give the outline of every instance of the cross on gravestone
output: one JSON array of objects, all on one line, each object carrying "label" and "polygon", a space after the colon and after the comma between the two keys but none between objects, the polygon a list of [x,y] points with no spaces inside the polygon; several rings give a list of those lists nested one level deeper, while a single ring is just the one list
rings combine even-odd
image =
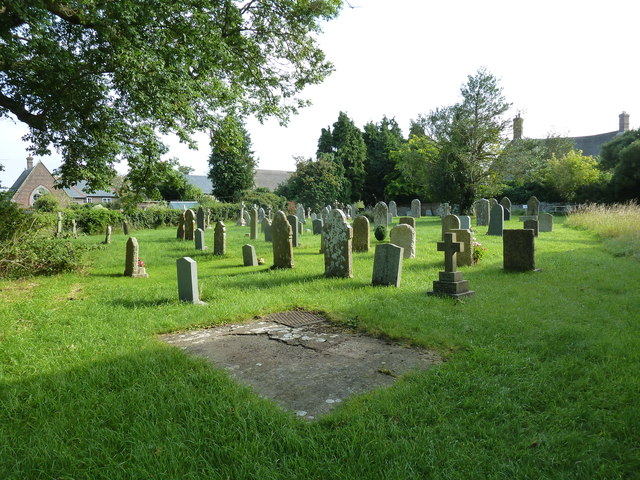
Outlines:
[{"label": "cross on gravestone", "polygon": [[243,266],[259,266],[255,250],[255,247],[249,244],[247,244],[242,247],[243,261]]},{"label": "cross on gravestone", "polygon": [[372,285],[388,286],[400,287],[403,257],[403,248],[393,244],[377,244],[375,250],[372,279]]},{"label": "cross on gravestone", "polygon": [[213,255],[225,255],[226,251],[226,226],[222,221],[218,221],[215,225],[214,232],[214,244]]},{"label": "cross on gravestone", "polygon": [[448,232],[444,234],[444,241],[440,242],[437,242],[437,250],[445,253],[445,272],[457,272],[456,254],[464,249],[464,243],[455,241],[455,234]]},{"label": "cross on gravestone", "polygon": [[456,242],[456,238],[455,233],[447,232],[445,235],[445,241],[437,243],[437,250],[445,252],[445,271],[439,272],[439,280],[433,282],[433,290],[427,293],[430,295],[449,296],[455,298],[459,298],[467,296],[472,296],[475,292],[468,289],[468,281],[463,279],[462,272],[457,271],[457,261],[456,257],[458,253],[464,250],[464,244],[461,242]]},{"label": "cross on gravestone", "polygon": [[180,301],[196,304],[206,304],[199,299],[197,271],[197,263],[189,257],[182,257],[176,261],[178,286],[178,295]]},{"label": "cross on gravestone", "polygon": [[144,264],[139,257],[139,246],[136,237],[130,237],[127,242],[126,247],[125,267],[124,276],[135,278],[144,278],[148,277]]}]

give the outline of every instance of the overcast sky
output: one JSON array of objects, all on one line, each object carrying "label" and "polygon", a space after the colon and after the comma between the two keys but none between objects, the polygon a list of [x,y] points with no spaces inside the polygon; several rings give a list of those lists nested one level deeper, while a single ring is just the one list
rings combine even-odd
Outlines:
[{"label": "overcast sky", "polygon": [[[340,111],[345,111],[361,129],[368,121],[379,122],[384,115],[395,118],[406,136],[410,120],[435,109],[458,101],[460,86],[482,66],[498,78],[508,101],[513,104],[509,117],[520,113],[524,119],[524,137],[543,138],[549,133],[579,136],[618,130],[618,116],[623,110],[629,113],[631,129],[640,127],[640,64],[638,60],[640,4],[637,0],[539,0],[535,2],[516,2],[512,0],[461,0],[448,2],[423,0],[349,0],[354,9],[346,6],[338,18],[326,24],[320,42],[336,70],[322,85],[309,87],[303,94],[315,104],[291,119],[288,127],[280,127],[277,122],[259,123],[250,121],[248,127],[260,169],[295,170],[294,156],[314,157],[321,128],[333,125]],[[0,173],[0,185],[10,186],[26,166],[25,144],[20,139],[27,129],[4,118],[0,123],[0,162],[7,170]],[[199,138],[200,150],[192,151],[172,140],[169,156],[177,156],[181,164],[193,167],[196,174],[206,174],[209,149],[206,135]],[[50,171],[59,166],[59,156],[41,158]]]}]

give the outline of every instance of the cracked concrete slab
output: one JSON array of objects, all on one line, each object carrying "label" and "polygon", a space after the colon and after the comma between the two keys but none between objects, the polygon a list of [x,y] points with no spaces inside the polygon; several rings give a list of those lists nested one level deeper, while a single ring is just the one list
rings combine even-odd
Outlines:
[{"label": "cracked concrete slab", "polygon": [[245,324],[237,324],[175,334],[162,335],[161,339],[184,350],[188,353],[205,358],[217,367],[226,369],[238,381],[253,388],[258,394],[272,399],[281,406],[294,412],[299,417],[313,419],[328,412],[349,396],[391,385],[395,378],[411,370],[424,369],[441,362],[441,358],[434,352],[410,348],[340,328],[321,318],[322,321],[295,327],[264,319]]}]

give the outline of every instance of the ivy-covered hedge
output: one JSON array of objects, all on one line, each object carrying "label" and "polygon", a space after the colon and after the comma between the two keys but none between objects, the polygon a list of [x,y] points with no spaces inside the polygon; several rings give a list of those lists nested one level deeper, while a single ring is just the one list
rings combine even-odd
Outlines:
[{"label": "ivy-covered hedge", "polygon": [[85,204],[80,206],[74,206],[73,208],[65,210],[63,214],[65,221],[65,228],[70,229],[71,219],[76,219],[76,225],[78,230],[89,235],[101,233],[105,231],[107,226],[118,227],[124,219],[124,215],[118,211],[105,208],[100,205]]}]

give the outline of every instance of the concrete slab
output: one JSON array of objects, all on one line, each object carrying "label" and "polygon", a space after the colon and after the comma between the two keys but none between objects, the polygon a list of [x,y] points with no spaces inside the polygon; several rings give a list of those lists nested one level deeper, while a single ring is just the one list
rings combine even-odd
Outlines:
[{"label": "concrete slab", "polygon": [[245,324],[229,325],[183,333],[162,335],[161,339],[184,350],[188,353],[205,358],[217,367],[226,369],[241,383],[252,387],[260,395],[272,399],[281,406],[294,412],[297,416],[312,420],[325,414],[349,396],[391,385],[397,377],[411,370],[425,369],[443,360],[434,352],[410,348],[379,339],[348,331],[323,319],[300,326],[288,326],[266,318]]}]

